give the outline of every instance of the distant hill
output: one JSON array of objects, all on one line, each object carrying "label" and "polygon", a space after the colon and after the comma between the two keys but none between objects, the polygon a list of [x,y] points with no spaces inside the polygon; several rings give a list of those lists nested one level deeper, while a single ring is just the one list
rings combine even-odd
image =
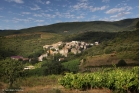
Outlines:
[{"label": "distant hill", "polygon": [[98,21],[82,22],[72,22],[58,23],[44,26],[40,26],[29,28],[18,30],[6,30],[0,31],[0,35],[18,34],[21,33],[36,32],[41,32],[39,31],[43,32],[58,33],[72,33],[83,32],[90,31],[97,32],[101,31],[106,32],[112,32],[127,31],[131,31],[135,29],[135,26],[136,24],[139,20],[139,18],[135,18],[133,19],[126,19],[118,21],[111,22],[105,21]]}]

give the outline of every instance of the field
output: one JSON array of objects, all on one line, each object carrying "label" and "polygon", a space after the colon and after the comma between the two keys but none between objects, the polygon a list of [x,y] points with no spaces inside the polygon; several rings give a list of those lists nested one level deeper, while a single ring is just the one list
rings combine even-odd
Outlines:
[{"label": "field", "polygon": [[119,57],[112,53],[113,54],[107,54],[92,56],[88,56],[85,61],[80,64],[79,69],[80,67],[80,72],[84,72],[89,71],[90,72],[91,71],[92,72],[100,70],[102,70],[102,68],[114,67],[113,66],[113,65],[117,65],[118,67],[131,68],[135,66],[139,66],[139,62],[135,60],[130,59],[126,59],[122,60],[127,64],[123,65],[122,64],[118,66],[118,62],[119,63],[121,59]]},{"label": "field", "polygon": [[103,69],[103,71],[100,71],[92,73],[82,73],[84,74],[79,73],[75,74],[71,73],[66,73],[66,75],[60,79],[59,78],[59,83],[63,86],[68,89],[75,89],[84,90],[93,89],[95,88],[100,89],[104,88],[108,89],[122,93],[123,92],[133,92],[137,93],[139,88],[139,78],[138,74],[139,72],[139,68],[137,67],[135,67],[131,69],[128,69],[124,70],[126,69],[113,68]]},{"label": "field", "polygon": [[[59,84],[58,83],[58,79],[64,76],[60,75],[49,75],[51,76],[37,77],[31,77],[24,79],[26,80],[19,81],[16,83],[20,84],[21,88],[22,89],[17,92],[18,93],[93,93],[91,92],[96,93],[107,93],[111,91],[108,89],[95,89],[83,91],[78,90],[74,90],[66,89],[62,86]],[[1,89],[6,89],[8,85],[0,82],[1,87],[0,88]],[[0,90],[0,93],[3,91],[1,90]]]},{"label": "field", "polygon": [[[64,75],[57,75],[41,76],[37,77],[39,76],[28,77],[21,81],[17,81],[16,84],[22,86],[20,87],[22,91],[18,91],[17,93],[40,93],[38,92],[45,93],[93,93],[91,92],[96,93],[126,93],[130,91],[132,93],[137,93],[139,86],[139,77],[138,75],[139,71],[139,67],[135,67],[131,69],[125,70],[118,68],[114,67],[111,69],[104,69],[104,70],[100,72],[88,73],[79,73],[75,74],[71,73],[67,73]],[[1,88],[1,89],[5,89],[7,85],[8,84],[0,83],[2,85]]]}]

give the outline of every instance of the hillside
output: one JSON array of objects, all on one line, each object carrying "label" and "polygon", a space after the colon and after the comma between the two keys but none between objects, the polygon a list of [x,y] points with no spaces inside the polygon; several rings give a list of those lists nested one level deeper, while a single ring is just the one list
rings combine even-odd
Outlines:
[{"label": "hillside", "polygon": [[[37,27],[19,30],[3,31],[0,32],[1,37],[0,38],[0,88],[5,89],[8,85],[8,81],[4,80],[8,79],[3,76],[5,74],[3,70],[10,66],[6,65],[10,63],[15,61],[8,57],[15,56],[19,56],[24,57],[15,62],[22,63],[23,67],[31,66],[35,69],[30,69],[26,70],[22,68],[24,73],[20,73],[25,79],[20,80],[20,76],[16,82],[14,82],[14,86],[20,86],[25,89],[23,93],[30,92],[36,93],[39,91],[46,93],[48,90],[48,93],[74,93],[78,92],[73,89],[68,91],[63,87],[59,85],[59,79],[65,75],[65,72],[78,73],[86,73],[100,71],[104,70],[103,72],[115,71],[115,69],[120,72],[123,68],[124,70],[122,78],[126,74],[125,71],[129,71],[130,75],[128,77],[131,75],[130,70],[135,66],[139,66],[139,30],[136,24],[139,19],[128,19],[115,22],[106,22],[102,21],[92,22],[84,22],[64,23],[60,23],[47,26]],[[41,61],[38,61],[39,56],[46,54],[48,55]],[[94,92],[94,90],[90,89],[86,91],[81,92],[84,93],[88,93],[88,91],[95,93],[98,93],[99,91]],[[63,55],[59,52],[62,48],[64,54],[68,52],[67,57]],[[103,86],[100,93],[105,93],[106,91]],[[94,30],[96,29],[101,29],[103,28],[110,29],[107,31],[103,30]],[[58,46],[55,44],[60,44],[56,42],[65,42]],[[138,73],[139,72],[138,68],[134,70]],[[111,88],[107,88],[108,90],[107,92],[111,91]],[[84,30],[92,28],[93,30]],[[68,31],[65,33],[63,35],[63,31]],[[83,52],[74,52],[78,50]],[[98,41],[98,44],[93,43]],[[43,49],[44,46],[48,48]],[[121,30],[115,30],[116,28]],[[79,31],[83,32],[75,33]],[[54,53],[58,52],[60,53],[54,54]],[[12,69],[15,66],[11,66]],[[101,73],[99,77],[102,77]],[[136,75],[132,75],[136,78]],[[121,78],[117,80],[123,80]],[[120,93],[119,91],[114,93]],[[71,33],[68,32],[70,29]],[[115,77],[115,72],[114,73],[114,79]],[[81,44],[81,42],[84,43],[85,44]],[[15,71],[19,71],[14,69],[13,69]],[[16,64],[15,68],[18,65]],[[64,50],[68,50],[67,52]],[[139,81],[138,79],[137,77],[137,81]],[[7,75],[9,78],[8,74]],[[100,84],[102,83],[97,83]],[[139,92],[134,92],[137,93]]]},{"label": "hillside", "polygon": [[0,35],[18,34],[22,33],[35,32],[44,32],[59,33],[64,33],[64,32],[68,34],[80,32],[84,32],[88,31],[99,32],[101,31],[106,32],[112,32],[127,31],[131,31],[135,29],[135,26],[136,24],[139,20],[139,18],[136,18],[132,19],[126,19],[118,21],[111,22],[105,21],[97,21],[81,22],[72,22],[58,23],[44,26],[40,26],[28,28],[17,30],[4,30],[0,31]]},{"label": "hillside", "polygon": [[[42,53],[44,53],[44,52],[41,47],[47,44],[53,44],[54,42],[65,41],[65,42],[70,41],[84,41],[90,43],[92,43],[98,41],[101,45],[102,43],[102,48],[92,48],[92,50],[88,52],[89,56],[94,54],[95,52],[96,54],[98,53],[94,50],[98,50],[102,52],[98,54],[100,55],[105,52],[110,53],[113,51],[123,51],[122,48],[126,48],[129,49],[129,53],[123,53],[126,54],[130,54],[131,50],[130,48],[134,46],[135,48],[133,49],[137,49],[138,43],[138,31],[134,31],[136,25],[139,19],[139,18],[135,18],[137,19],[127,19],[119,21],[113,22],[96,21],[92,22],[79,22],[63,23],[59,23],[51,25],[38,27],[31,28],[19,30],[13,30],[7,31],[9,30],[4,31],[0,31],[0,35],[3,36],[4,34],[4,37],[1,37],[0,40],[1,41],[0,44],[1,44],[0,49],[1,53],[0,54],[0,58],[3,58],[15,55],[21,55],[27,57],[34,56],[38,56]],[[59,34],[64,32],[62,31],[69,31],[69,29],[73,29],[71,31],[75,34],[70,34],[69,32],[65,32],[68,34],[62,35]],[[95,26],[101,26],[103,27],[98,27],[98,29],[102,29],[104,31],[99,31],[95,30]],[[116,30],[114,32],[115,27],[117,27],[117,29],[121,29],[121,31],[119,30],[121,32],[115,32]],[[135,58],[136,59],[137,59],[136,55],[132,52],[133,53],[132,60],[134,56]],[[75,33],[79,31],[79,28],[81,32],[81,28],[83,32]],[[108,29],[107,33],[103,28],[104,28]],[[93,30],[83,30],[85,29],[89,29],[92,28]],[[114,30],[109,30],[112,28]],[[119,54],[122,56],[123,56],[123,54]],[[83,55],[86,56],[86,54]],[[122,30],[124,29],[125,31]],[[54,33],[49,33],[52,32]],[[137,50],[132,50],[135,51]],[[45,31],[44,29],[45,27]]]},{"label": "hillside", "polygon": [[9,57],[15,55],[20,55],[26,57],[39,56],[42,52],[43,54],[43,51],[42,46],[46,44],[51,44],[55,42],[57,42],[61,40],[61,35],[60,35],[53,33],[39,32],[35,32],[37,33],[28,33],[22,34],[24,33],[17,34],[7,35],[3,37],[0,38],[0,59],[2,59],[6,57]]}]

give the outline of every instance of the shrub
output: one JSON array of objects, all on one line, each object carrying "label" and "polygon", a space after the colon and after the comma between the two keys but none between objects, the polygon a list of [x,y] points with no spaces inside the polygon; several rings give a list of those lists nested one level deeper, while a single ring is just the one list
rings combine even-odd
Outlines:
[{"label": "shrub", "polygon": [[79,68],[80,60],[79,59],[75,59],[67,62],[62,63],[62,64],[64,67],[65,68],[69,70],[70,72],[74,72],[74,73],[78,72]]},{"label": "shrub", "polygon": [[128,64],[124,61],[126,60],[121,59],[117,64],[117,66],[126,66]]},{"label": "shrub", "polygon": [[105,53],[108,54],[112,53],[114,50],[110,47],[106,47],[105,49]]},{"label": "shrub", "polygon": [[27,76],[45,76],[45,69],[48,69],[45,67],[41,67],[43,68],[39,68],[27,70],[26,71]]}]

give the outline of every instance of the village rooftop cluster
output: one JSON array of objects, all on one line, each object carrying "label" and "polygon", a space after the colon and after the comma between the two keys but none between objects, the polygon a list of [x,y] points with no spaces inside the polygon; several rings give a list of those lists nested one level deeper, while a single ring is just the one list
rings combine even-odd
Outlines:
[{"label": "village rooftop cluster", "polygon": [[73,41],[69,42],[60,42],[50,45],[45,45],[44,44],[43,49],[48,51],[46,53],[41,55],[41,56],[38,57],[38,61],[43,61],[43,58],[47,58],[48,54],[51,55],[53,55],[54,57],[54,55],[59,53],[60,54],[65,57],[68,57],[68,53],[78,54],[81,53],[88,48],[93,46],[94,45],[99,45],[99,42],[89,43],[88,43],[81,41]]},{"label": "village rooftop cluster", "polygon": [[[99,42],[89,43],[84,42],[82,41],[78,41],[64,42],[60,41],[60,42],[55,43],[51,45],[44,45],[43,47],[44,51],[45,51],[47,52],[43,54],[38,57],[38,61],[40,62],[44,60],[43,59],[48,57],[50,55],[55,56],[55,54],[59,54],[58,53],[62,55],[64,57],[68,57],[68,54],[71,53],[77,55],[75,54],[79,54],[81,53],[88,48],[93,46],[94,45],[99,45]],[[31,58],[25,58],[21,56],[11,56],[11,59],[16,60],[30,61],[29,62],[31,61]],[[27,66],[23,69],[34,69],[34,66]],[[64,60],[64,58],[59,58],[58,61],[60,61]]]}]

